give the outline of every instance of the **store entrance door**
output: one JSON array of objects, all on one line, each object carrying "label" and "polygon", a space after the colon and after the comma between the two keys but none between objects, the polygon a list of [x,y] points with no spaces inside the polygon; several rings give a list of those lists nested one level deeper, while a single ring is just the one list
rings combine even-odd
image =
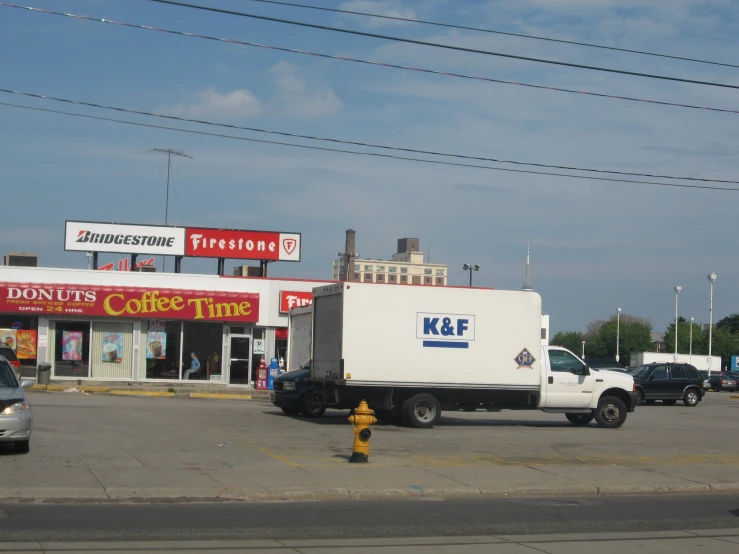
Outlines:
[{"label": "store entrance door", "polygon": [[251,335],[229,335],[230,347],[229,352],[230,384],[235,384],[248,385],[250,382],[251,341]]}]

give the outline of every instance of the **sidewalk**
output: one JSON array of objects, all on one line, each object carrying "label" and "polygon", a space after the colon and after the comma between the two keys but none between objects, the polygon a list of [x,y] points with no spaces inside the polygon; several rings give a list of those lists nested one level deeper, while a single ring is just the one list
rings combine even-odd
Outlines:
[{"label": "sidewalk", "polygon": [[75,392],[95,394],[109,394],[123,396],[172,397],[184,397],[206,399],[239,400],[269,400],[269,391],[206,381],[194,381],[188,382],[174,381],[170,383],[141,383],[134,381],[84,381],[80,382],[72,380],[54,380],[48,385],[34,384],[27,390],[41,392]]}]

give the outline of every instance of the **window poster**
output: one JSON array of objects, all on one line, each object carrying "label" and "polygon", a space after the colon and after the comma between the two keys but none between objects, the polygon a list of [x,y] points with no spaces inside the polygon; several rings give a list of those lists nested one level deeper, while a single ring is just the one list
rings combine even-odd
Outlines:
[{"label": "window poster", "polygon": [[103,338],[102,359],[103,362],[118,363],[122,362],[122,351],[123,333],[106,333]]},{"label": "window poster", "polygon": [[62,360],[67,361],[82,361],[82,355],[83,331],[62,331]]}]

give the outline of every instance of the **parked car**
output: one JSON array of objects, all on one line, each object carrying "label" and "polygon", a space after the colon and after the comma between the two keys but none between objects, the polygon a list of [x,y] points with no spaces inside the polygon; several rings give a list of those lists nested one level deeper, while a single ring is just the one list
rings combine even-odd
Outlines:
[{"label": "parked car", "polygon": [[699,376],[701,377],[702,381],[702,388],[705,390],[709,390],[710,388],[709,373],[707,370],[698,370]]},{"label": "parked car", "polygon": [[17,370],[22,366],[16,354],[11,347],[4,345],[0,345],[0,356],[6,359],[11,366]]},{"label": "parked car", "polygon": [[724,373],[712,373],[709,379],[709,384],[710,388],[716,391],[726,390],[729,391],[736,391],[739,387],[739,375],[735,375],[726,372]]},{"label": "parked car", "polygon": [[630,373],[634,379],[635,386],[640,398],[640,402],[652,403],[657,400],[661,400],[668,405],[673,405],[681,399],[686,406],[693,407],[699,403],[705,394],[703,387],[703,382],[696,368],[690,364],[670,363],[655,363],[636,367]]},{"label": "parked car", "polygon": [[276,377],[274,381],[274,389],[270,396],[271,402],[276,406],[281,408],[283,412],[289,415],[297,415],[301,413],[306,417],[320,417],[327,409],[314,397],[306,380],[310,377],[310,369],[308,365],[302,368],[284,373]]},{"label": "parked car", "polygon": [[603,370],[614,371],[622,373],[626,373],[627,371],[619,362],[614,359],[592,358],[587,358],[585,361],[590,368],[597,370]]},{"label": "parked car", "polygon": [[0,356],[0,442],[13,443],[15,451],[19,453],[28,453],[30,449],[30,441],[33,421],[30,404],[25,395],[23,388],[31,385],[32,381],[24,380],[22,384],[18,382],[17,375],[6,358]]}]

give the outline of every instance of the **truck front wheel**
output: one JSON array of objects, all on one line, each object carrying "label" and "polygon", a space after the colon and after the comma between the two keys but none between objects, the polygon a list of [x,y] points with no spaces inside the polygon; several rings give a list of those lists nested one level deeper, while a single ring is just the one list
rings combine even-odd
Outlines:
[{"label": "truck front wheel", "polygon": [[412,397],[405,402],[403,411],[410,426],[418,428],[431,428],[438,422],[441,416],[441,405],[437,399],[431,394],[423,393]]},{"label": "truck front wheel", "polygon": [[595,412],[595,417],[597,424],[601,427],[614,429],[619,427],[625,422],[627,415],[627,408],[623,401],[616,397],[605,397],[600,399],[598,406]]},{"label": "truck front wheel", "polygon": [[570,423],[579,426],[584,426],[589,424],[595,417],[592,413],[588,414],[578,413],[566,413],[566,417]]}]

